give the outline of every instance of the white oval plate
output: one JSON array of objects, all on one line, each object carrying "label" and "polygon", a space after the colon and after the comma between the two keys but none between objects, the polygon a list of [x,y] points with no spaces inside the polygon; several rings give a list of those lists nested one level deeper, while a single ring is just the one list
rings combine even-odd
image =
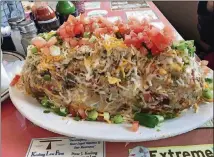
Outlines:
[{"label": "white oval plate", "polygon": [[160,127],[152,129],[144,127],[140,127],[138,132],[134,132],[130,131],[131,124],[120,124],[122,125],[114,124],[109,124],[98,122],[79,121],[75,121],[70,118],[64,118],[52,113],[47,114],[43,113],[44,109],[39,104],[36,99],[32,98],[31,96],[25,95],[15,88],[10,87],[9,90],[11,99],[15,106],[27,119],[31,121],[35,124],[43,128],[56,133],[68,136],[74,136],[89,139],[101,140],[105,141],[126,142],[149,141],[154,140],[161,139],[178,135],[192,130],[202,125],[209,120],[213,118],[213,107],[212,103],[206,104],[201,104],[198,113],[194,113],[194,109],[190,109],[183,113],[180,117],[170,120],[165,121]]}]

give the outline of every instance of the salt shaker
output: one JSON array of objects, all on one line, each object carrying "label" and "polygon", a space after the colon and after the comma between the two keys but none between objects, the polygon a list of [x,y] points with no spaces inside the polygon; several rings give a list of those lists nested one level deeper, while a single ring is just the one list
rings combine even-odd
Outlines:
[{"label": "salt shaker", "polygon": [[15,46],[17,52],[23,54],[24,56],[24,51],[23,47],[21,43],[21,37],[20,32],[18,26],[19,23],[25,19],[24,17],[16,17],[8,19],[8,22],[11,28],[11,37]]},{"label": "salt shaker", "polygon": [[18,25],[21,35],[22,39],[21,37],[21,43],[23,47],[25,54],[26,56],[27,54],[27,47],[31,44],[31,40],[35,37],[37,36],[37,29],[35,25],[34,21],[30,20],[27,20],[20,22]]}]

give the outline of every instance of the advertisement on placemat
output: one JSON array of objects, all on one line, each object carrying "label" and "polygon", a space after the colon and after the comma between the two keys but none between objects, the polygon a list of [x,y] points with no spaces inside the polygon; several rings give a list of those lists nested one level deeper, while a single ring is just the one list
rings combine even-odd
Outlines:
[{"label": "advertisement on placemat", "polygon": [[126,14],[128,20],[130,17],[135,17],[139,20],[146,19],[150,21],[155,20],[159,19],[158,18],[156,14],[151,10],[145,10],[141,11],[127,11]]},{"label": "advertisement on placemat", "polygon": [[112,22],[114,22],[120,20],[122,21],[122,18],[119,16],[114,16],[112,17],[107,17],[108,20]]},{"label": "advertisement on placemat", "polygon": [[105,157],[105,143],[101,141],[95,141],[78,138],[72,137],[62,137],[60,138],[50,138],[32,139],[32,140],[29,147],[27,152],[26,157]]},{"label": "advertisement on placemat", "polygon": [[100,7],[100,2],[85,2],[84,5],[85,5],[85,9],[88,10],[95,9],[99,9]]},{"label": "advertisement on placemat", "polygon": [[146,2],[142,0],[143,1],[112,1],[111,4],[111,9],[112,11],[123,10],[129,10],[138,9],[145,8],[149,8],[149,5],[146,3],[148,2]]},{"label": "advertisement on placemat", "polygon": [[108,12],[107,10],[94,10],[87,13],[88,18],[89,17],[94,17],[105,16],[109,13]]},{"label": "advertisement on placemat", "polygon": [[147,148],[140,146],[138,146],[130,150],[129,151],[129,157],[168,157],[212,157],[214,156],[213,151],[214,153],[214,149],[213,144],[206,144],[202,145],[198,145],[180,146],[160,147],[148,148]]}]

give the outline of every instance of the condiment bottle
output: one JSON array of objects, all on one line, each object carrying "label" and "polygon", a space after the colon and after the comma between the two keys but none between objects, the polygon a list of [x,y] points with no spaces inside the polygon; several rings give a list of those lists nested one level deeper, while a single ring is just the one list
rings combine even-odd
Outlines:
[{"label": "condiment bottle", "polygon": [[68,17],[70,14],[74,16],[78,16],[77,15],[76,9],[73,3],[69,1],[58,1],[57,5],[56,6],[56,11],[58,15],[60,20],[60,24],[63,24],[66,20],[67,22]]},{"label": "condiment bottle", "polygon": [[8,19],[8,22],[11,28],[11,37],[13,42],[15,46],[16,51],[19,53],[24,54],[24,50],[22,45],[21,42],[21,37],[20,32],[18,26],[18,24],[22,21],[26,19],[23,17],[16,17]]},{"label": "condiment bottle", "polygon": [[38,30],[39,28],[39,33],[46,32],[48,32],[52,30],[57,30],[59,28],[60,24],[59,20],[56,15],[54,11],[47,3],[41,2],[36,2],[35,6],[34,6],[32,11],[34,15],[35,19],[36,23],[37,21]]},{"label": "condiment bottle", "polygon": [[80,1],[75,1],[73,2],[75,6],[79,16],[79,14],[84,14],[85,12],[85,3],[84,5],[85,1],[86,0],[78,0]]},{"label": "condiment bottle", "polygon": [[19,23],[19,29],[22,37],[21,41],[23,48],[25,52],[25,55],[27,55],[27,47],[31,44],[31,40],[35,37],[37,36],[37,29],[34,22],[31,20],[26,20]]}]

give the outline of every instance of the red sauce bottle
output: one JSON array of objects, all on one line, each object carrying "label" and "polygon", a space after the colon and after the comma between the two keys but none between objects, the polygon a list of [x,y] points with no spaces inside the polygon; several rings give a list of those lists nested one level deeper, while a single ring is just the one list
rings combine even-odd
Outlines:
[{"label": "red sauce bottle", "polygon": [[59,20],[54,11],[47,3],[43,2],[36,2],[34,7],[32,8],[32,12],[33,14],[38,27],[39,33],[45,32],[49,32],[49,31],[58,29],[60,25]]}]

